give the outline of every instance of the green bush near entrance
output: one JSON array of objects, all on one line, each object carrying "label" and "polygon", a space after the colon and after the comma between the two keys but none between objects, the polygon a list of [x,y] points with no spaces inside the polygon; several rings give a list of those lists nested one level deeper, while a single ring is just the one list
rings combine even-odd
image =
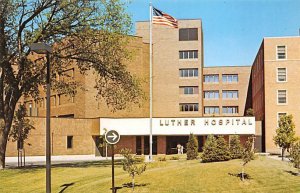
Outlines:
[{"label": "green bush near entrance", "polygon": [[189,136],[189,137],[187,145],[187,160],[190,160],[197,159],[198,155],[198,141],[196,137],[191,133]]},{"label": "green bush near entrance", "polygon": [[211,162],[226,161],[231,159],[229,150],[228,145],[223,136],[218,136],[217,140],[213,135],[209,135],[205,144],[203,148],[203,153],[201,157],[203,163],[204,162]]},{"label": "green bush near entrance", "polygon": [[229,144],[229,148],[231,159],[238,159],[242,158],[242,153],[243,149],[240,141],[240,137],[237,135],[232,135],[231,137],[230,135]]}]

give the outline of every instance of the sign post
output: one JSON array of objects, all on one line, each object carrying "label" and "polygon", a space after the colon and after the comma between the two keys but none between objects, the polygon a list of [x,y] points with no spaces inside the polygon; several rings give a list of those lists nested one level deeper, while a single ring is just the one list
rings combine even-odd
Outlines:
[{"label": "sign post", "polygon": [[107,143],[112,145],[112,193],[113,193],[117,192],[115,191],[114,180],[114,145],[119,142],[120,138],[120,136],[118,132],[114,130],[111,130],[105,133],[105,139]]}]

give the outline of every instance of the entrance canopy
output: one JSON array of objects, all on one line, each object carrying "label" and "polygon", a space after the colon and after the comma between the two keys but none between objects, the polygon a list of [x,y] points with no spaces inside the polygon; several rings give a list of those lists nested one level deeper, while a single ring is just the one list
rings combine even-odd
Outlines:
[{"label": "entrance canopy", "polygon": [[[192,133],[196,135],[207,135],[211,134],[216,135],[228,135],[233,134],[246,135],[250,135],[255,134],[255,117],[203,117],[201,118],[153,118],[152,133],[154,135],[188,135]],[[115,130],[121,135],[149,135],[150,129],[150,118],[100,118],[100,133],[101,135],[105,133],[105,130]]]}]

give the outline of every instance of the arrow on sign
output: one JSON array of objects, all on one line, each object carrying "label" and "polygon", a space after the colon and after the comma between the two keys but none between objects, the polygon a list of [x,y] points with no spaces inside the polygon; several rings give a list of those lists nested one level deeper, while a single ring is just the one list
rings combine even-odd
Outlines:
[{"label": "arrow on sign", "polygon": [[112,138],[113,141],[115,141],[118,136],[114,133],[112,133],[112,136],[107,136],[107,138]]}]

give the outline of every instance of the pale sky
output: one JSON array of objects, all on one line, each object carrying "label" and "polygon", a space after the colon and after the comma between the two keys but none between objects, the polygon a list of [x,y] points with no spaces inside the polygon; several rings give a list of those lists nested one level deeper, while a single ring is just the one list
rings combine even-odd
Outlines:
[{"label": "pale sky", "polygon": [[[153,6],[171,15],[177,19],[189,19],[198,18],[202,19],[204,35],[204,66],[228,66],[251,65],[262,41],[263,37],[292,36],[298,36],[300,25],[300,0],[152,0]],[[133,21],[149,20],[149,1],[143,0],[132,0],[128,7],[128,12],[132,15]]]}]

